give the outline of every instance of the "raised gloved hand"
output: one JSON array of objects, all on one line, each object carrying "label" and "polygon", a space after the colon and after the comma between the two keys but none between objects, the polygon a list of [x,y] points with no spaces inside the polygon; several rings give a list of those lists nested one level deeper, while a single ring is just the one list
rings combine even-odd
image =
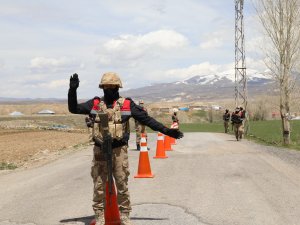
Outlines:
[{"label": "raised gloved hand", "polygon": [[75,72],[70,78],[70,83],[69,85],[70,89],[74,89],[76,90],[79,86],[79,81],[80,83],[78,76],[77,72],[76,74]]},{"label": "raised gloved hand", "polygon": [[164,127],[163,133],[168,136],[172,137],[176,139],[179,139],[183,137],[184,136],[182,132],[177,129],[170,129],[166,127],[165,129]]}]

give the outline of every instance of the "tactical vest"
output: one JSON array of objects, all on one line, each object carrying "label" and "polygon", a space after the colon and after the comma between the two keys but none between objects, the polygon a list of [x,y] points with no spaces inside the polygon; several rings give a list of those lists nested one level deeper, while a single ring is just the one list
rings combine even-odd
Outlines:
[{"label": "tactical vest", "polygon": [[231,118],[232,122],[236,124],[240,124],[244,121],[243,120],[241,117],[241,113],[240,112],[236,114],[236,113],[233,114]]},{"label": "tactical vest", "polygon": [[223,120],[225,121],[229,121],[230,119],[230,114],[228,113],[224,113],[223,116]]},{"label": "tactical vest", "polygon": [[108,122],[108,129],[110,134],[113,139],[120,140],[123,138],[125,133],[129,133],[130,131],[129,124],[129,120],[125,121],[127,122],[122,123],[122,115],[126,115],[129,116],[131,115],[130,106],[130,100],[120,97],[118,100],[113,103],[113,107],[112,108],[108,108],[104,101],[102,101],[99,99],[94,99],[93,106],[92,111],[91,109],[91,114],[95,116],[94,122],[94,126],[92,128],[92,133],[91,138],[95,138],[96,137],[101,140],[103,140],[103,133],[104,129],[102,126],[101,128],[100,117],[96,114],[101,113],[107,113],[109,121]]}]

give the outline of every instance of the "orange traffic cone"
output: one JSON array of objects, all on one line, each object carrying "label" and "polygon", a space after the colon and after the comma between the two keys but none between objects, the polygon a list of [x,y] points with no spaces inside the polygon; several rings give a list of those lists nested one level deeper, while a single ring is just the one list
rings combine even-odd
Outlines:
[{"label": "orange traffic cone", "polygon": [[152,157],[155,158],[169,158],[166,155],[164,148],[164,136],[163,134],[159,132],[157,138],[156,156]]},{"label": "orange traffic cone", "polygon": [[117,196],[114,182],[112,182],[112,193],[109,193],[109,189],[108,180],[106,183],[106,197],[105,204],[105,225],[120,225],[121,223],[120,218],[120,214],[118,205],[117,200]]},{"label": "orange traffic cone", "polygon": [[164,143],[164,150],[167,151],[171,151],[174,149],[171,148],[170,137],[166,135],[165,134]]},{"label": "orange traffic cone", "polygon": [[176,145],[176,139],[172,137],[168,137],[170,138],[170,144],[172,145]]},{"label": "orange traffic cone", "polygon": [[[173,122],[170,128],[173,129],[179,129],[179,127],[178,122]],[[176,145],[176,139],[172,137],[170,137],[170,144],[172,145]]]},{"label": "orange traffic cone", "polygon": [[133,178],[153,178],[154,176],[151,171],[150,163],[149,159],[147,145],[146,136],[143,132],[141,135],[141,141],[140,143],[141,147],[140,152],[139,159],[138,174]]},{"label": "orange traffic cone", "polygon": [[[112,184],[112,192],[110,195],[109,190],[109,186],[107,181],[106,183],[106,189],[105,210],[105,215],[104,213],[105,221],[105,225],[120,225],[121,223],[120,219],[120,215],[117,200],[117,196],[114,181]],[[90,223],[90,225],[96,225],[96,221],[94,218]]]}]

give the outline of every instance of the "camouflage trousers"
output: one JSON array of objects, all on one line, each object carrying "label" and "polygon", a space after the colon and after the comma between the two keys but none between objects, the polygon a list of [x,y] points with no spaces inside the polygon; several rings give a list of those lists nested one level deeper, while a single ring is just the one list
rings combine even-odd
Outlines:
[{"label": "camouflage trousers", "polygon": [[240,124],[234,124],[234,128],[235,136],[237,140],[242,139],[244,132],[244,128],[243,123],[238,123]]},{"label": "camouflage trousers", "polygon": [[[131,211],[130,197],[128,189],[128,178],[130,173],[129,170],[127,146],[121,146],[113,149],[113,162],[112,160],[113,168],[113,175],[117,189],[117,197],[119,209],[122,213],[126,213]],[[105,155],[102,150],[98,147],[94,145],[94,157],[92,163],[91,171],[91,175],[93,179],[94,186],[93,203],[94,201],[93,208],[96,213],[104,210],[105,206],[105,189],[107,178],[107,163],[105,159]]]},{"label": "camouflage trousers", "polygon": [[229,131],[229,121],[224,121],[224,125],[225,133],[228,133]]},{"label": "camouflage trousers", "polygon": [[146,130],[144,125],[138,124],[140,125],[136,125],[136,144],[140,144],[141,139],[141,135],[142,133],[146,133]]}]

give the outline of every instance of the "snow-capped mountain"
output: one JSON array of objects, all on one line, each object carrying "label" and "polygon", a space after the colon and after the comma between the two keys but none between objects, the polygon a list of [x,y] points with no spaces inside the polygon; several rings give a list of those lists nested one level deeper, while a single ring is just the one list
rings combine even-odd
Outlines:
[{"label": "snow-capped mountain", "polygon": [[[235,77],[234,73],[231,72],[233,71],[227,71],[229,72],[224,72],[220,74],[210,75],[201,75],[194,76],[185,80],[176,82],[174,83],[178,84],[183,83],[188,84],[207,85],[212,85],[216,83],[216,82],[228,80],[232,82],[235,82]],[[272,80],[270,76],[266,74],[259,73],[252,71],[248,71],[247,78],[248,82],[254,82],[256,83],[260,81],[268,81]]]},{"label": "snow-capped mountain", "polygon": [[[196,101],[218,99],[234,98],[235,76],[228,72],[228,73],[225,72],[221,74],[209,75],[199,75],[193,76],[184,80],[170,83],[163,83],[155,84],[141,88],[133,89],[122,92],[122,96],[129,96],[135,99],[143,99],[148,102],[161,101]],[[256,95],[266,93],[272,89],[272,85],[275,81],[266,75],[259,73],[251,73],[247,74],[247,83],[248,91],[249,95]]]}]

